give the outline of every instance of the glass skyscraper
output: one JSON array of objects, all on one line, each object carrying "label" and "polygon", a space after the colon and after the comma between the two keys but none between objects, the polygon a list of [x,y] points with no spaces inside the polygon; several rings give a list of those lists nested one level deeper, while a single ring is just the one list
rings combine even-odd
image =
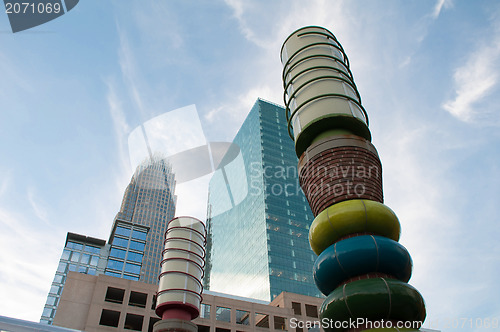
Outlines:
[{"label": "glass skyscraper", "polygon": [[[312,269],[316,257],[310,249],[308,239],[308,229],[313,217],[308,204],[298,182],[297,167],[297,159],[294,152],[294,144],[288,135],[284,107],[258,99],[248,115],[233,142],[240,147],[240,151],[235,161],[220,169],[215,172],[209,184],[209,191],[207,223],[209,232],[205,286],[213,291],[270,301],[283,291],[313,296],[321,296],[313,282]],[[234,153],[229,157],[234,158]]]},{"label": "glass skyscraper", "polygon": [[103,273],[107,275],[154,284],[158,283],[163,246],[163,239],[169,221],[174,217],[176,198],[174,194],[175,180],[171,165],[161,157],[153,156],[138,166],[130,182],[125,191],[120,210],[114,220],[108,245],[106,241],[72,233],[68,233],[65,245],[56,274],[50,289],[40,322],[51,324],[56,311],[60,295],[64,287],[66,276],[68,271],[97,275]]}]

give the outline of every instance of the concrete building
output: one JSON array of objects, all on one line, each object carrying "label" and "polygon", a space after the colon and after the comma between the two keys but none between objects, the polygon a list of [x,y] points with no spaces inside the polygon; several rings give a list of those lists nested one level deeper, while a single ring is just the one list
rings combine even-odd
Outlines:
[{"label": "concrete building", "polygon": [[[102,275],[95,276],[69,272],[59,304],[59,308],[54,319],[54,325],[90,332],[99,331],[120,331],[124,330],[143,331],[152,331],[153,324],[159,320],[154,311],[157,286],[136,281]],[[290,327],[294,322],[317,321],[319,307],[323,299],[290,293],[282,293],[271,302],[249,299],[207,291],[203,295],[200,317],[196,318],[193,322],[197,324],[200,332],[261,331],[283,330],[300,332],[305,330]]]},{"label": "concrete building", "polygon": [[205,288],[219,292],[269,301],[277,297],[282,291],[313,296],[321,296],[312,279],[312,268],[316,257],[310,248],[308,241],[308,229],[314,217],[299,185],[297,171],[297,158],[294,152],[294,145],[288,134],[284,107],[259,99],[252,108],[233,141],[241,150],[241,160],[233,162],[231,166],[220,169],[215,172],[209,184],[207,260]]}]

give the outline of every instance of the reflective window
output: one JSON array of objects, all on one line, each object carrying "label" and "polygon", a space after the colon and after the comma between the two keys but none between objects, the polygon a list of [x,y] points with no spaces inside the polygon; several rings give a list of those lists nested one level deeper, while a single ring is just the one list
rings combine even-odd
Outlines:
[{"label": "reflective window", "polygon": [[87,267],[83,266],[79,266],[78,268],[78,272],[81,273],[87,273]]},{"label": "reflective window", "polygon": [[66,247],[78,250],[81,250],[83,248],[83,244],[77,243],[70,241],[69,240],[66,246]]},{"label": "reflective window", "polygon": [[147,233],[140,231],[137,230],[133,230],[132,233],[132,237],[136,239],[142,240],[146,240],[147,234]]},{"label": "reflective window", "polygon": [[123,268],[123,262],[118,261],[110,259],[108,262],[108,266],[107,267],[111,269],[120,270],[120,272]]},{"label": "reflective window", "polygon": [[94,268],[88,268],[87,274],[91,275],[95,275],[96,273],[96,269]]},{"label": "reflective window", "polygon": [[78,262],[80,257],[80,253],[78,252],[73,252],[71,256],[71,261],[74,262]]},{"label": "reflective window", "polygon": [[128,240],[126,239],[124,239],[116,237],[113,240],[113,245],[121,246],[122,247],[126,248],[128,245]]},{"label": "reflective window", "polygon": [[145,244],[140,242],[134,241],[130,241],[130,248],[136,250],[140,251],[144,251]]},{"label": "reflective window", "polygon": [[231,310],[230,308],[222,307],[217,306],[216,311],[216,320],[221,321],[230,322]]},{"label": "reflective window", "polygon": [[138,265],[127,263],[125,265],[125,272],[136,274],[139,274],[140,272],[140,266]]},{"label": "reflective window", "polygon": [[97,266],[99,258],[99,256],[92,256],[91,258],[90,265]]},{"label": "reflective window", "polygon": [[249,325],[250,321],[249,320],[250,316],[250,312],[241,310],[236,310],[236,323],[238,324],[245,325]]},{"label": "reflective window", "polygon": [[47,304],[50,305],[55,305],[56,301],[57,298],[52,296],[49,296],[47,299]]},{"label": "reflective window", "polygon": [[115,231],[115,234],[121,235],[125,237],[129,237],[130,233],[130,229],[119,226],[118,225]]},{"label": "reflective window", "polygon": [[138,281],[139,279],[139,277],[137,276],[123,275],[123,277],[121,278],[125,279]]},{"label": "reflective window", "polygon": [[110,256],[122,259],[126,258],[125,257],[126,251],[121,249],[113,248],[112,248],[110,252]]},{"label": "reflective window", "polygon": [[59,265],[57,269],[57,272],[62,272],[62,273],[66,272],[67,263],[65,263],[61,262],[60,264],[59,262]]},{"label": "reflective window", "polygon": [[65,249],[63,252],[61,259],[68,260],[69,260],[70,252],[69,250]]},{"label": "reflective window", "polygon": [[52,309],[50,308],[44,308],[42,315],[47,317],[51,317],[52,313]]},{"label": "reflective window", "polygon": [[91,256],[87,254],[82,254],[81,259],[81,264],[89,264],[90,260],[90,258]]},{"label": "reflective window", "polygon": [[106,271],[105,274],[106,275],[112,276],[115,277],[121,277],[121,274],[119,273],[114,272],[110,271]]},{"label": "reflective window", "polygon": [[84,250],[91,253],[98,253],[100,252],[100,248],[98,247],[93,246],[89,245],[86,245],[85,249]]},{"label": "reflective window", "polygon": [[201,307],[200,314],[200,318],[210,319],[211,306],[207,304],[203,304],[202,302]]},{"label": "reflective window", "polygon": [[64,279],[65,278],[61,275],[57,275],[57,273],[54,278],[54,281],[52,282],[61,283],[62,283]]},{"label": "reflective window", "polygon": [[75,264],[70,264],[68,268],[69,271],[76,271],[77,269],[77,265]]},{"label": "reflective window", "polygon": [[54,286],[51,286],[49,293],[58,295],[60,290],[60,287],[58,286],[52,285]]},{"label": "reflective window", "polygon": [[137,262],[142,262],[143,255],[139,253],[132,252],[128,252],[127,260]]}]

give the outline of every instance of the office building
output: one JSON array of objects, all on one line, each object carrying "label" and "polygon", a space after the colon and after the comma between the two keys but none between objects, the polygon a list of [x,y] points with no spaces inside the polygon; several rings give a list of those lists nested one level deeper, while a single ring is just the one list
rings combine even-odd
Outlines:
[{"label": "office building", "polygon": [[120,210],[115,218],[109,242],[111,246],[110,254],[105,274],[133,280],[138,280],[148,283],[157,284],[160,269],[159,264],[163,247],[163,238],[169,221],[175,216],[175,181],[170,164],[160,157],[152,157],[141,164],[135,172],[130,183],[126,189]]},{"label": "office building", "polygon": [[65,284],[68,272],[72,271],[92,275],[96,275],[104,272],[106,264],[107,257],[109,250],[105,245],[107,241],[72,233],[68,233],[66,239],[65,246],[54,277],[42,314],[40,321],[41,323],[52,324],[54,316],[58,306],[61,294]]},{"label": "office building", "polygon": [[153,156],[138,166],[125,192],[121,207],[114,220],[108,245],[105,240],[96,239],[82,235],[68,233],[64,249],[40,319],[42,323],[52,324],[54,316],[57,310],[60,296],[65,284],[67,272],[71,271],[94,275],[104,274],[131,280],[137,280],[156,285],[158,281],[160,259],[163,248],[163,238],[169,221],[175,216],[175,198],[174,194],[175,180],[170,165],[162,158]]},{"label": "office building", "polygon": [[239,146],[242,159],[240,163],[236,162],[215,172],[209,184],[208,212],[207,221],[208,230],[207,261],[205,287],[213,291],[269,301],[275,299],[282,291],[312,296],[321,296],[313,282],[312,269],[315,257],[309,246],[308,239],[308,227],[314,218],[298,182],[297,167],[293,141],[289,139],[284,107],[258,99],[232,142]]},{"label": "office building", "polygon": [[[70,273],[62,296],[60,306],[54,320],[54,325],[90,332],[127,330],[140,331],[152,331],[153,324],[159,320],[154,311],[155,306],[157,286],[140,282],[110,277],[105,275],[93,276],[74,273]],[[197,325],[200,332],[261,331],[279,330],[300,331],[289,327],[295,321],[318,321],[318,309],[323,299],[289,293],[282,293],[271,302],[245,298],[205,291],[201,305],[200,316],[192,321]]]}]

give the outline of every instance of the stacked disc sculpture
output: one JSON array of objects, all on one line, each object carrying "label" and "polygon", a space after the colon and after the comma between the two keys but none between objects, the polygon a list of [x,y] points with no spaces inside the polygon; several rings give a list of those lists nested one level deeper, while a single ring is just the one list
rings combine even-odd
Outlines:
[{"label": "stacked disc sculpture", "polygon": [[154,324],[153,332],[196,332],[199,328],[191,321],[199,316],[200,306],[202,299],[202,280],[204,272],[205,258],[206,232],[205,225],[197,218],[182,216],[170,220],[165,235],[163,257],[161,264],[161,272],[159,276],[159,284],[155,312],[162,319]]},{"label": "stacked disc sculpture", "polygon": [[349,61],[342,47],[333,34],[325,28],[312,26],[302,28],[294,32],[286,39],[281,50],[283,69],[284,95],[289,134],[295,142],[295,150],[298,157],[299,180],[315,218],[310,228],[309,237],[311,248],[318,256],[313,269],[314,279],[319,290],[327,296],[319,312],[324,330],[339,331],[369,331],[374,327],[388,331],[418,331],[405,327],[423,322],[426,314],[423,298],[418,291],[407,283],[412,273],[412,260],[407,250],[398,243],[400,235],[400,223],[392,210],[383,204],[382,167],[377,151],[371,143],[371,135],[368,125],[368,118],[349,67]]}]

